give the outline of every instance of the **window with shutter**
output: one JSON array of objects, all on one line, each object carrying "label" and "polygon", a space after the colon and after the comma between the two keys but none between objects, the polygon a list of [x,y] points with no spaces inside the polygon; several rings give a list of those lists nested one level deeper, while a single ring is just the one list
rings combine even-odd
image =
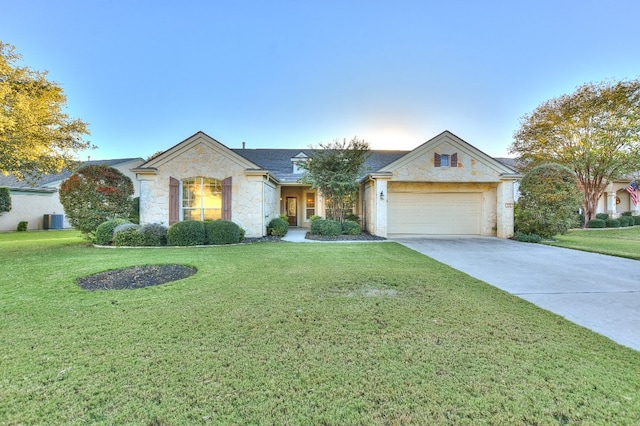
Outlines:
[{"label": "window with shutter", "polygon": [[441,167],[441,156],[439,154],[435,153],[434,154],[434,166],[437,167]]}]

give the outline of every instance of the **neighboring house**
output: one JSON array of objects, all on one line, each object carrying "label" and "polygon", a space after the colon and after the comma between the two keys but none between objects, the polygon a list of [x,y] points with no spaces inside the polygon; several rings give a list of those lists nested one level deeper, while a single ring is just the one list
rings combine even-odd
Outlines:
[{"label": "neighboring house", "polygon": [[[446,130],[412,151],[373,151],[365,165],[366,174],[361,178],[359,196],[354,213],[360,216],[363,229],[383,237],[402,234],[431,234],[492,235],[507,239],[513,235],[514,183],[521,177],[512,168],[492,158]],[[270,221],[282,214],[286,215],[291,226],[309,227],[312,215],[326,216],[325,201],[317,191],[299,182],[304,172],[299,166],[310,154],[312,149],[230,149],[201,131],[134,169],[140,184],[140,222],[170,225],[184,219],[225,219],[233,221],[246,230],[246,237],[264,236]]]},{"label": "neighboring house", "polygon": [[[62,215],[62,228],[71,228],[64,214],[64,209],[59,200],[58,190],[63,181],[73,174],[70,170],[65,170],[58,174],[45,175],[34,181],[20,181],[11,175],[5,176],[0,174],[0,187],[9,187],[12,206],[11,211],[0,215],[0,231],[16,231],[19,222],[28,221],[28,230],[36,230],[50,228],[44,219],[46,215]],[[135,191],[134,196],[139,196],[139,187],[137,183],[135,174],[130,171],[144,162],[143,158],[128,158],[122,159],[85,161],[81,164],[80,168],[90,165],[100,165],[105,164],[115,168],[132,179]]]}]

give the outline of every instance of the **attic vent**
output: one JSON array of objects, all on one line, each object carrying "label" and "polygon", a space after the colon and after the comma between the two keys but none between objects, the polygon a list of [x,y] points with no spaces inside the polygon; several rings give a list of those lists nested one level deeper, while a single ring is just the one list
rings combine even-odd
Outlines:
[{"label": "attic vent", "polygon": [[291,159],[291,161],[293,165],[293,173],[295,174],[304,173],[304,169],[302,168],[300,164],[305,162],[308,157],[304,152],[300,152],[295,156]]}]

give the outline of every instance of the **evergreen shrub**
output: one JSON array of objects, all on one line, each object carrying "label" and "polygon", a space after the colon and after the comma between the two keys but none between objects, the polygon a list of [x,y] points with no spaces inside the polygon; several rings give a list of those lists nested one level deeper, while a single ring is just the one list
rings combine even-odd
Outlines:
[{"label": "evergreen shrub", "polygon": [[288,230],[288,221],[283,219],[281,218],[275,218],[271,220],[268,226],[268,234],[274,236],[279,237],[283,237],[287,234]]},{"label": "evergreen shrub", "polygon": [[28,228],[28,221],[20,221],[17,227],[17,231],[20,232],[26,232]]},{"label": "evergreen shrub", "polygon": [[226,220],[217,220],[213,221],[209,221],[205,222],[205,228],[206,236],[205,243],[215,245],[239,243],[242,239],[243,236],[241,232],[241,228],[234,222]]},{"label": "evergreen shrub", "polygon": [[169,227],[167,233],[167,241],[168,245],[181,246],[187,246],[202,245],[205,243],[206,235],[205,226],[203,222],[192,220],[184,220],[186,221],[177,222]]},{"label": "evergreen shrub", "polygon": [[587,227],[590,228],[605,228],[606,223],[605,220],[601,219],[591,219],[588,223]]},{"label": "evergreen shrub", "polygon": [[163,225],[155,223],[147,224],[140,227],[138,231],[142,236],[142,246],[163,246],[167,244],[167,228]]},{"label": "evergreen shrub", "polygon": [[604,221],[607,228],[617,228],[621,226],[620,223],[620,221],[616,219],[608,219]]},{"label": "evergreen shrub", "polygon": [[346,220],[342,225],[342,233],[348,235],[360,235],[362,231],[359,223],[355,221],[350,220]]},{"label": "evergreen shrub", "polygon": [[120,225],[114,230],[113,245],[117,246],[121,246],[138,247],[144,245],[144,238],[143,234],[139,232],[139,225],[130,223]]},{"label": "evergreen shrub", "polygon": [[129,222],[126,219],[118,218],[106,221],[100,224],[96,229],[94,237],[94,243],[98,245],[110,245],[112,242],[114,233],[114,229],[118,226]]}]

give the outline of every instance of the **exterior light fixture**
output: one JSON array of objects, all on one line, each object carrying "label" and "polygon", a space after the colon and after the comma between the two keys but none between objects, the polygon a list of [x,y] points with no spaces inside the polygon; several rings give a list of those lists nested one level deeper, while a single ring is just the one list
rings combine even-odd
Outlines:
[{"label": "exterior light fixture", "polygon": [[380,193],[380,200],[384,200],[384,193],[382,190]]}]

